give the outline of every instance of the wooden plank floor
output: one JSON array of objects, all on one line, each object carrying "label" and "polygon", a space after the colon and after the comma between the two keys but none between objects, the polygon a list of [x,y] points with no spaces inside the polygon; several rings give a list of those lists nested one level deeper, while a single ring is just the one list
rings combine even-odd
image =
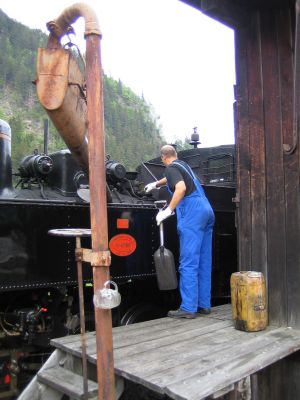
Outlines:
[{"label": "wooden plank floor", "polygon": [[[234,329],[231,318],[231,305],[214,307],[210,316],[200,316],[192,320],[182,320],[167,318],[159,319],[113,329],[115,373],[159,393],[168,395],[171,399],[182,400],[200,400],[257,371],[300,349],[300,331],[289,328],[268,327],[265,331],[248,333]],[[81,353],[80,336],[76,335],[53,340],[52,344],[56,347],[80,357]],[[87,354],[90,362],[96,363],[95,331],[87,334]]]}]

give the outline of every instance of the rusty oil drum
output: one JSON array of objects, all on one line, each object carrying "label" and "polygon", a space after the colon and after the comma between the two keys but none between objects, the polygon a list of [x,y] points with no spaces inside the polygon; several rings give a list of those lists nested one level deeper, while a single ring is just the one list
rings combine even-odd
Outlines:
[{"label": "rusty oil drum", "polygon": [[261,272],[249,271],[241,271],[241,272],[232,273],[230,283],[231,291],[232,314],[236,330],[237,329],[249,332],[264,330],[266,328],[268,321],[268,315],[266,297],[266,289],[264,276]]}]

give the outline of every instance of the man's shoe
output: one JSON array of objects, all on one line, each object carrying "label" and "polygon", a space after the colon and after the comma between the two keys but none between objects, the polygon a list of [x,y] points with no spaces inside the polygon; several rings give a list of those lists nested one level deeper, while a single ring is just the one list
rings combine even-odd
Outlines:
[{"label": "man's shoe", "polygon": [[209,308],[199,308],[197,312],[198,314],[202,314],[207,315],[211,313],[211,309]]},{"label": "man's shoe", "polygon": [[175,318],[181,318],[192,319],[196,317],[196,313],[189,312],[179,309],[175,310],[173,310],[168,312],[168,317]]}]

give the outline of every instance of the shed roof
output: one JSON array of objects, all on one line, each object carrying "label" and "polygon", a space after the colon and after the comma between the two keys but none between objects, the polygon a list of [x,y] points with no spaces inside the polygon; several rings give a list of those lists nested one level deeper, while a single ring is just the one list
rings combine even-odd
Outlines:
[{"label": "shed roof", "polygon": [[180,0],[183,2],[198,9],[205,14],[231,27],[233,27],[242,24],[247,16],[248,12],[252,10],[258,10],[278,8],[285,8],[294,7],[296,0],[222,0]]}]

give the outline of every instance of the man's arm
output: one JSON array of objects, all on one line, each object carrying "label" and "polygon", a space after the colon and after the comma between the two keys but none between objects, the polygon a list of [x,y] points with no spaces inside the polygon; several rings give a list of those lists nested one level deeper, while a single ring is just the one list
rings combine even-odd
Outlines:
[{"label": "man's arm", "polygon": [[185,181],[179,181],[175,186],[175,190],[171,200],[169,204],[169,208],[173,211],[181,200],[182,200],[185,194],[186,190],[186,186],[184,182]]},{"label": "man's arm", "polygon": [[167,180],[165,177],[160,180],[156,182],[156,187],[158,188],[167,184]]}]

